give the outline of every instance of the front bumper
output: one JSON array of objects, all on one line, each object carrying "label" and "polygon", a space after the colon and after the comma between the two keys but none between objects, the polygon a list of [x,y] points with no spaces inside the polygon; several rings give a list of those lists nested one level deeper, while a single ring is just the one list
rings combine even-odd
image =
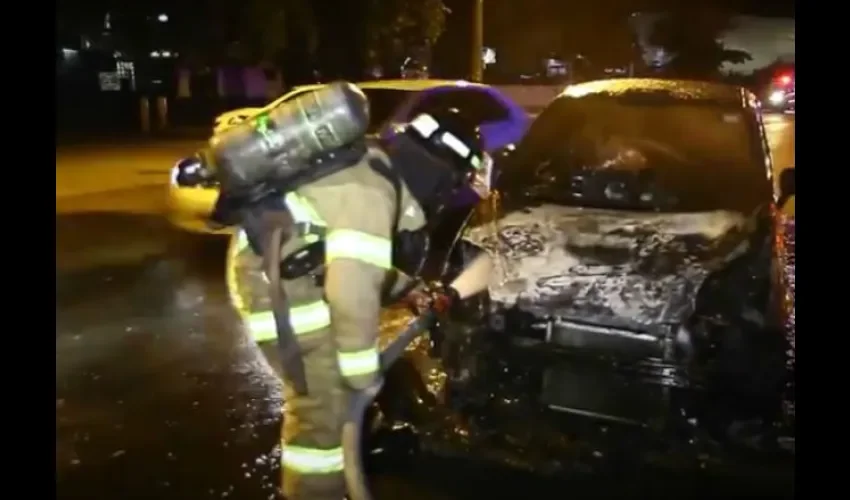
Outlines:
[{"label": "front bumper", "polygon": [[499,368],[499,374],[526,372],[525,378],[537,381],[534,386],[522,387],[519,391],[538,395],[537,405],[549,411],[570,413],[608,420],[647,425],[664,416],[673,390],[679,391],[698,385],[697,377],[690,373],[684,356],[689,340],[686,335],[677,336],[675,328],[669,325],[658,325],[648,329],[627,328],[565,318],[555,319],[539,319],[531,314],[514,310],[490,315],[489,326],[499,358],[507,364]]},{"label": "front bumper", "polygon": [[473,343],[464,346],[443,344],[439,360],[426,354],[429,342],[425,342],[393,366],[387,375],[384,389],[379,398],[370,447],[392,455],[404,452],[392,449],[414,445],[423,454],[470,459],[543,474],[562,474],[575,466],[577,461],[594,462],[594,455],[622,444],[624,433],[641,443],[630,448],[641,453],[651,452],[654,433],[642,431],[631,425],[610,425],[617,422],[637,423],[642,427],[655,428],[666,425],[663,421],[685,389],[670,387],[651,375],[659,367],[640,363],[629,366],[614,366],[602,360],[587,361],[536,349],[515,349],[509,353],[493,344]]},{"label": "front bumper", "polygon": [[[621,357],[600,351],[591,351],[580,348],[565,348],[548,344],[529,343],[526,339],[504,339],[499,346],[492,347],[489,361],[478,359],[457,361],[463,371],[463,362],[476,364],[478,380],[450,379],[453,385],[450,389],[457,405],[464,406],[467,401],[484,404],[491,412],[502,413],[504,401],[511,401],[510,406],[525,406],[527,411],[557,419],[566,414],[584,416],[599,420],[627,423],[642,426],[653,426],[667,417],[671,405],[677,405],[678,394],[689,392],[695,385],[685,367],[658,357]],[[494,385],[500,387],[500,397],[485,401],[480,400],[480,390]]]},{"label": "front bumper", "polygon": [[[622,422],[651,427],[667,418],[671,406],[677,406],[679,398],[692,390],[686,369],[655,357],[626,360],[589,354],[577,349],[565,349],[513,339],[488,329],[474,334],[452,332],[434,346],[429,340],[413,350],[388,373],[382,401],[387,404],[382,413],[390,420],[403,420],[414,427],[437,425],[429,434],[442,435],[437,441],[450,440],[437,422],[474,419],[479,437],[491,434],[504,435],[519,424],[518,433],[546,434],[548,428],[557,435],[558,424],[569,414],[590,417],[593,421]],[[466,434],[465,440],[474,441],[478,437]]]},{"label": "front bumper", "polygon": [[[489,328],[478,327],[446,334],[436,347],[425,339],[390,370],[378,402],[379,411],[375,421],[377,448],[388,448],[389,436],[406,434],[414,437],[420,450],[432,455],[473,457],[537,472],[562,472],[582,452],[573,436],[608,441],[619,432],[641,440],[641,453],[674,442],[688,446],[703,437],[712,436],[770,447],[776,442],[774,433],[785,432],[767,417],[745,436],[727,436],[735,422],[754,418],[741,412],[736,396],[715,389],[712,375],[700,363],[677,361],[679,357],[643,353],[650,352],[630,349],[631,355],[615,355],[586,346],[565,348]],[[715,442],[707,439],[706,446],[714,446]]]}]

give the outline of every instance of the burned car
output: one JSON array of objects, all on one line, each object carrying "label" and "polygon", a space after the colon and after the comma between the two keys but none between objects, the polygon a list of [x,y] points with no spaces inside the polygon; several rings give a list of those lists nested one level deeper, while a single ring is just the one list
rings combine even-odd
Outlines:
[{"label": "burned car", "polygon": [[738,422],[758,422],[756,434],[770,440],[783,428],[782,400],[788,383],[786,315],[777,297],[787,297],[788,275],[788,251],[781,249],[779,206],[791,193],[774,196],[770,153],[755,97],[744,89],[718,84],[647,79],[622,79],[590,82],[569,87],[543,111],[501,171],[493,198],[464,220],[463,235],[448,257],[447,275],[458,271],[476,252],[490,252],[497,266],[486,295],[470,303],[452,320],[432,332],[428,362],[414,352],[394,367],[378,405],[385,430],[403,421],[417,424],[421,440],[480,451],[496,448],[511,462],[530,460],[529,456],[558,456],[563,419],[588,417],[657,428],[701,428],[722,438],[733,438]]},{"label": "burned car", "polygon": [[783,402],[785,406],[784,411],[790,427],[793,428],[795,417],[795,405],[794,378],[796,361],[795,338],[795,233],[796,228],[795,217],[795,176],[795,167],[791,166],[783,169],[778,177],[778,184],[775,191],[777,209],[776,216],[778,221],[776,243],[778,258],[775,262],[775,282],[781,284],[774,287],[774,300],[782,321],[788,345],[788,355],[786,361],[790,376],[787,382],[787,393]]}]

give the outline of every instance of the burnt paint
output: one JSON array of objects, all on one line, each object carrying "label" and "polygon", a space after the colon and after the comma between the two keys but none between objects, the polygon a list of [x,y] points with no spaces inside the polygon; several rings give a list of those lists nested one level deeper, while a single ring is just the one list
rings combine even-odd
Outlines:
[{"label": "burnt paint", "polygon": [[466,236],[468,241],[483,248],[494,256],[497,268],[489,287],[490,298],[497,306],[518,308],[539,316],[573,319],[607,326],[646,329],[655,325],[681,322],[691,313],[695,296],[705,278],[746,248],[747,225],[744,216],[726,211],[686,214],[668,214],[585,209],[551,205],[545,205],[512,212],[494,224],[486,224],[470,230]]},{"label": "burnt paint", "polygon": [[[544,345],[519,350],[509,345],[515,331],[501,335],[468,323],[448,325],[438,337],[446,339],[437,350],[426,338],[415,344],[391,374],[396,380],[382,395],[382,429],[401,429],[426,452],[471,457],[543,473],[568,474],[592,464],[596,450],[587,450],[572,438],[571,425],[584,426],[581,433],[594,433],[611,446],[604,452],[642,455],[641,460],[689,460],[678,453],[731,458],[716,448],[712,437],[736,419],[736,407],[718,403],[692,407],[693,394],[700,388],[689,383],[675,383],[676,367],[658,358],[614,362],[552,350]],[[682,214],[629,213],[580,209],[549,205],[515,211],[500,220],[495,230],[486,224],[467,231],[465,244],[493,253],[497,268],[489,292],[497,307],[515,306],[545,315],[564,314],[589,322],[649,326],[657,322],[679,322],[689,315],[701,282],[747,249],[748,224],[744,217],[732,213]],[[648,396],[634,400],[656,400],[657,406],[641,409],[646,415],[641,424],[690,436],[686,450],[656,449],[656,434],[630,434],[628,438],[607,420],[568,418],[542,404],[543,372],[566,362],[582,382],[567,391],[578,400],[594,400],[611,388],[599,382],[600,374],[615,375],[629,381],[623,390]],[[383,441],[378,447],[390,449]]]}]

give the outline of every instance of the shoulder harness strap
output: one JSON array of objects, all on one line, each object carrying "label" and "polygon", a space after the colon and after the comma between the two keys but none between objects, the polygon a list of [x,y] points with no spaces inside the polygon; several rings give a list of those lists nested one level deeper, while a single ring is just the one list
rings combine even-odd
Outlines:
[{"label": "shoulder harness strap", "polygon": [[393,221],[393,233],[397,232],[401,211],[401,207],[402,187],[400,174],[380,159],[373,156],[371,156],[368,161],[371,168],[377,173],[389,181],[392,185],[395,192],[395,207]]}]

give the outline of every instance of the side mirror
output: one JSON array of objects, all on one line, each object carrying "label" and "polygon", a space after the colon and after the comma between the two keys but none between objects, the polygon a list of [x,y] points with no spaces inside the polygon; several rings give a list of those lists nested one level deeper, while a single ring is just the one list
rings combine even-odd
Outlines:
[{"label": "side mirror", "polygon": [[796,194],[795,183],[795,167],[791,166],[782,170],[779,177],[778,196],[777,202],[780,207],[784,206],[789,199]]}]

